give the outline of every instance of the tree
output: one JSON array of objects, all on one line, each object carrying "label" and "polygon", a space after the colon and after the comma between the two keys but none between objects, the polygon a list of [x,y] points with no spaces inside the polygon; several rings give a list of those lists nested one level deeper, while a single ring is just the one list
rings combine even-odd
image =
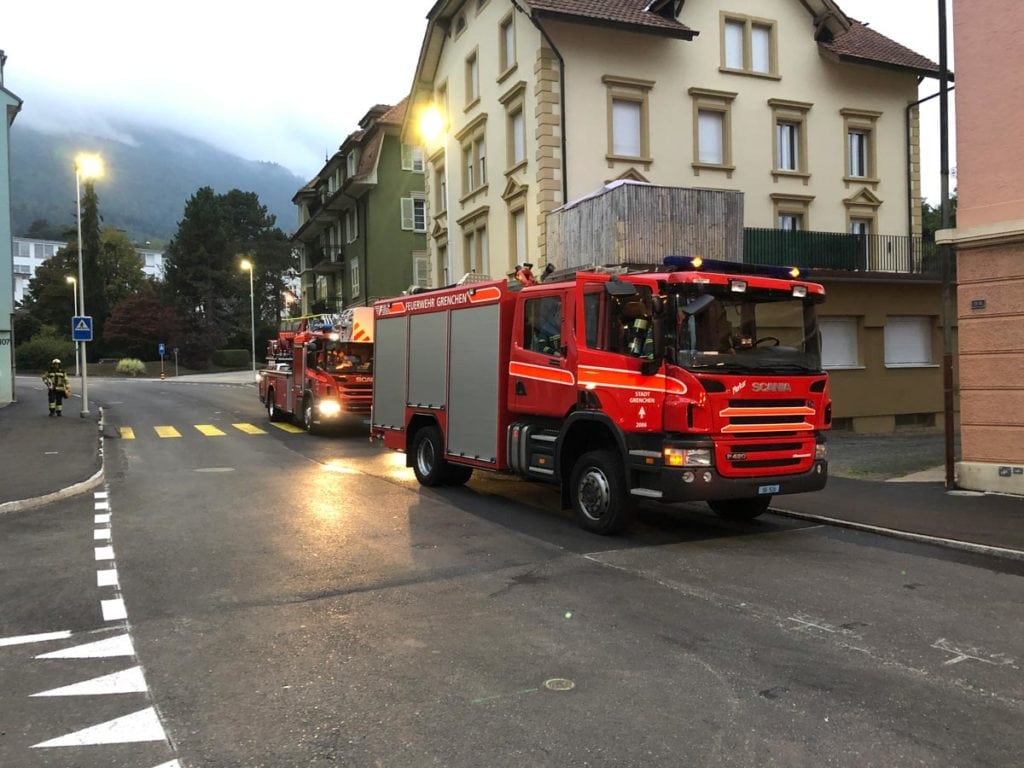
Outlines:
[{"label": "tree", "polygon": [[145,360],[158,359],[157,346],[162,341],[170,349],[181,344],[184,338],[184,326],[182,320],[174,308],[162,302],[155,283],[147,281],[141,288],[119,302],[113,309],[105,327],[104,341],[108,349],[117,351],[120,356],[130,356]]},{"label": "tree", "polygon": [[[941,211],[941,206],[932,206],[926,201],[922,201],[922,233],[925,238],[934,241],[934,233],[942,228]],[[949,198],[950,210],[950,227],[956,227],[957,197],[955,193]]]},{"label": "tree", "polygon": [[253,263],[254,298],[257,324],[269,316],[276,319],[285,278],[297,263],[292,247],[256,194],[235,189],[219,196],[209,187],[201,187],[186,203],[183,218],[165,253],[165,287],[182,315],[186,328],[186,338],[182,347],[193,365],[205,364],[213,350],[229,341],[244,348],[249,346],[249,277],[240,268],[241,257],[249,258]]}]

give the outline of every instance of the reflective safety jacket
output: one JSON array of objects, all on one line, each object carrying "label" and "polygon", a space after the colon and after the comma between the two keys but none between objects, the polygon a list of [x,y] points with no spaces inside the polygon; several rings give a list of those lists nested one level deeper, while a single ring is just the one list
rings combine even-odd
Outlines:
[{"label": "reflective safety jacket", "polygon": [[62,391],[66,390],[68,386],[67,374],[61,369],[48,371],[43,377],[43,381],[46,385],[48,389],[54,389]]}]

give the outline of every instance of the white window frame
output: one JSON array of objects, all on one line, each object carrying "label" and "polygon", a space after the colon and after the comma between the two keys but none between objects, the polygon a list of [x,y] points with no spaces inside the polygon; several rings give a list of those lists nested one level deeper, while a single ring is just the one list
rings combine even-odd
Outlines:
[{"label": "white window frame", "polygon": [[350,296],[353,298],[360,296],[361,289],[359,263],[358,257],[351,257],[349,266],[350,278]]},{"label": "white window frame", "polygon": [[423,233],[427,232],[427,215],[425,198],[423,193],[413,192],[410,197],[400,199],[401,219],[401,230]]},{"label": "white window frame", "polygon": [[720,72],[747,75],[779,79],[777,46],[778,34],[777,23],[773,20],[720,11]]},{"label": "white window frame", "polygon": [[401,149],[402,170],[423,173],[425,167],[423,151],[421,147],[414,145],[408,145],[403,143]]},{"label": "white window frame", "polygon": [[884,363],[886,368],[935,367],[932,339],[933,335],[933,318],[926,316],[889,316],[884,329]]},{"label": "white window frame", "polygon": [[345,243],[351,243],[357,240],[359,236],[358,216],[356,207],[345,210]]},{"label": "white window frame", "polygon": [[829,317],[819,317],[819,326],[822,342],[822,367],[829,370],[836,369],[864,369],[860,362],[859,337],[859,323],[856,317]]}]

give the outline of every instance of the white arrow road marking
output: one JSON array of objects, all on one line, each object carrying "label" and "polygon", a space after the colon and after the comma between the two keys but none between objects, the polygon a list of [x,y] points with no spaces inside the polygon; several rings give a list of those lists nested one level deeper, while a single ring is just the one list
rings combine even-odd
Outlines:
[{"label": "white arrow road marking", "polygon": [[73,659],[92,658],[100,658],[120,656],[131,656],[135,653],[129,634],[123,634],[97,641],[35,656],[36,659],[46,659],[69,658]]},{"label": "white arrow road marking", "polygon": [[113,621],[127,619],[126,609],[122,598],[114,598],[116,599],[101,600],[101,607],[104,621]]},{"label": "white arrow road marking", "polygon": [[77,696],[87,696],[132,693],[143,693],[147,690],[141,667],[137,666],[125,670],[62,687],[34,694],[30,697]]},{"label": "white arrow road marking", "polygon": [[97,587],[112,586],[119,586],[118,575],[116,568],[110,568],[112,569],[100,570],[97,571]]},{"label": "white arrow road marking", "polygon": [[44,748],[142,742],[151,741],[166,741],[166,736],[154,708],[150,707],[129,715],[74,732],[33,746],[32,748]]},{"label": "white arrow road marking", "polygon": [[69,638],[73,634],[69,631],[56,631],[58,632],[43,633],[28,635],[16,636],[5,638],[0,638],[0,647],[9,646]]}]

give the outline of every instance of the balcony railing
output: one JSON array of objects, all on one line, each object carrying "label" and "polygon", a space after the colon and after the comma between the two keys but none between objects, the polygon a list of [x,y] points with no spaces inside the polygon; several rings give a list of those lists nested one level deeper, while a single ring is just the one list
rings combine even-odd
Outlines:
[{"label": "balcony railing", "polygon": [[303,259],[302,269],[313,269],[319,271],[335,271],[342,268],[344,260],[344,247],[339,245],[327,246],[311,246],[307,245]]},{"label": "balcony railing", "polygon": [[857,235],[843,233],[746,228],[744,232],[744,260],[749,263],[828,270],[925,275],[939,275],[940,267],[937,250],[932,240],[917,236],[887,235]]}]

